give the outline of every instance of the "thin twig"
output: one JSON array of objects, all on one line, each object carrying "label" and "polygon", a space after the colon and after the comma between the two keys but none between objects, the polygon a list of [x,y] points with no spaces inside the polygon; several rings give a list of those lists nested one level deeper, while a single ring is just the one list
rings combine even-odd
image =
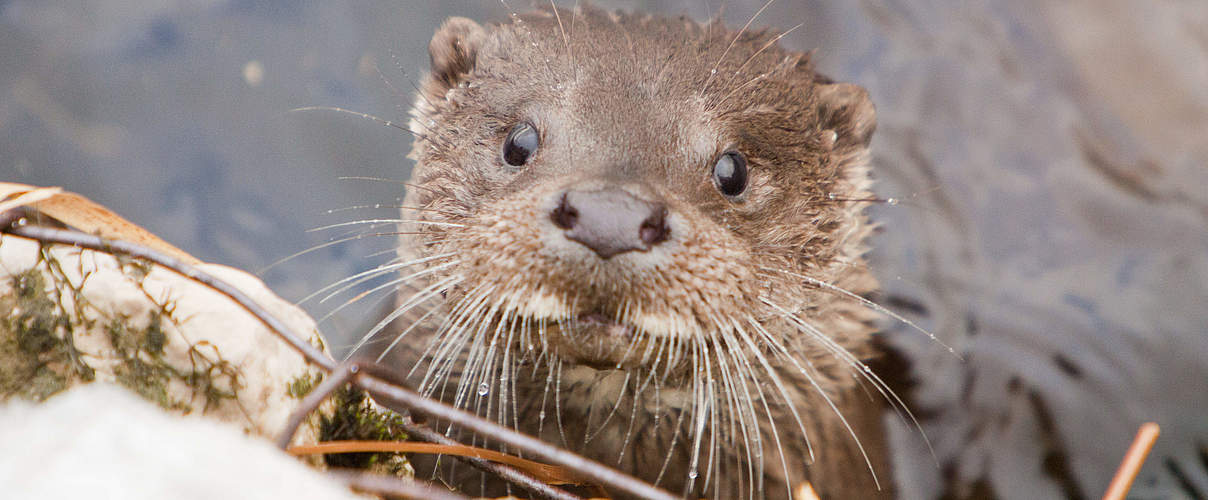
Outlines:
[{"label": "thin twig", "polygon": [[395,496],[404,498],[422,500],[468,500],[470,498],[443,488],[437,487],[428,483],[346,469],[334,469],[327,472],[353,489],[371,493]]},{"label": "thin twig", "polygon": [[337,362],[307,341],[237,288],[182,260],[140,245],[118,240],[111,240],[77,231],[56,229],[22,224],[18,221],[13,225],[3,228],[4,232],[25,238],[51,243],[59,243],[114,254],[120,254],[152,262],[209,287],[228,297],[259,320],[272,331],[305,357],[309,361],[330,372],[336,368]]},{"label": "thin twig", "polygon": [[[578,496],[540,481],[512,467],[475,457],[457,457],[476,468],[493,474],[525,489],[541,498],[552,500],[584,500]],[[411,436],[427,442],[449,445],[456,445],[460,443],[422,424],[417,423],[408,418],[404,418],[402,424],[403,429]]]},{"label": "thin twig", "polygon": [[1160,433],[1160,427],[1155,422],[1148,422],[1141,425],[1134,440],[1104,495],[1102,500],[1124,500],[1141,468]]},{"label": "thin twig", "polygon": [[[342,364],[330,373],[329,377],[311,391],[291,415],[286,427],[278,439],[278,446],[285,450],[300,424],[314,409],[341,387],[350,382],[364,389],[357,379],[363,367],[376,367],[380,365],[358,361],[350,361]],[[508,465],[494,462],[477,457],[457,456],[457,458],[485,472],[493,474],[534,494],[541,498],[552,500],[582,500],[581,498],[548,484],[533,476]],[[451,446],[461,444],[425,426],[405,417],[401,423],[401,427],[410,437],[436,444]],[[393,380],[394,376],[383,366],[373,371],[386,378]]]},{"label": "thin twig", "polygon": [[444,445],[433,443],[414,441],[340,440],[342,441],[326,441],[314,444],[296,445],[290,446],[286,451],[293,455],[361,453],[410,453],[476,457],[510,465],[530,473],[548,484],[587,484],[587,481],[570,476],[563,469],[546,464],[529,460],[491,449],[464,445]]}]

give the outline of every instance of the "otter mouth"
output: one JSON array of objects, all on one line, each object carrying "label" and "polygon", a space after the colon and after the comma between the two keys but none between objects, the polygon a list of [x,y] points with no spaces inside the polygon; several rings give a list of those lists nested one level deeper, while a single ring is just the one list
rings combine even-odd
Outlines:
[{"label": "otter mouth", "polygon": [[550,340],[559,357],[569,361],[599,369],[617,369],[637,364],[644,348],[635,344],[637,329],[632,325],[621,322],[599,311],[594,311],[580,314],[573,319],[560,321],[550,335]]},{"label": "otter mouth", "polygon": [[584,334],[596,337],[618,337],[626,339],[630,338],[633,333],[633,326],[620,323],[600,312],[590,312],[581,314],[574,320],[569,323],[571,327],[578,330]]}]

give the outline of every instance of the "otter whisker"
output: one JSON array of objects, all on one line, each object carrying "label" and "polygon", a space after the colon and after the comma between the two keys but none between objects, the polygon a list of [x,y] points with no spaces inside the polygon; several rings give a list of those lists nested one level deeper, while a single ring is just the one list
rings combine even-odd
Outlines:
[{"label": "otter whisker", "polygon": [[[812,460],[813,448],[798,411],[797,404],[790,396],[782,378],[772,366],[762,351],[754,342],[750,334],[744,330],[740,322],[734,319],[730,325],[735,334],[730,336],[746,344],[745,349],[740,346],[741,351],[749,354],[763,369],[796,423]],[[764,411],[768,418],[768,423],[786,479],[785,488],[791,490],[793,482],[788,480],[792,475],[788,468],[777,424],[768,401],[768,396],[765,392],[754,367],[745,356],[739,356],[751,385],[755,388]],[[764,461],[762,450],[762,436],[756,443],[758,472],[755,477],[759,480],[758,491],[763,491]],[[756,418],[756,411],[752,407],[751,412],[752,419]],[[754,318],[748,315],[747,322],[755,322]]]},{"label": "otter whisker", "polygon": [[[452,275],[431,284],[410,296],[370,329],[354,346],[350,354],[357,352],[365,343],[388,325],[417,306],[436,297],[442,292],[462,282],[464,278],[458,275]],[[419,318],[414,321],[402,332],[397,335],[377,358],[378,363],[409,333],[424,323],[428,317],[437,312],[438,308],[432,307]]]},{"label": "otter whisker", "polygon": [[550,5],[555,17],[564,42],[567,53],[570,60],[570,64],[576,73],[573,77],[573,80],[577,80],[577,66],[575,63],[574,53],[570,43],[570,40],[565,29],[564,29],[561,17],[558,9],[553,0],[549,0]]},{"label": "otter whisker", "polygon": [[[349,298],[317,319],[318,322],[323,322],[328,320],[348,307],[366,298],[371,296],[384,289],[394,289],[406,282],[405,278],[390,280],[372,289],[361,292]],[[386,293],[378,296],[367,306],[371,308],[376,307],[386,300],[393,298],[394,294]]]},{"label": "otter whisker", "polygon": [[[676,421],[673,430],[671,440],[668,449],[674,450],[679,440],[679,436],[683,431],[684,420],[688,413],[682,409],[677,412]],[[664,476],[669,466],[673,453],[667,453],[659,472],[653,484],[658,485]],[[661,403],[660,384],[655,384],[656,396],[656,402]],[[656,416],[660,408],[656,406]]]},{"label": "otter whisker", "polygon": [[[507,332],[513,313],[513,308],[498,306],[507,304],[497,300],[495,310],[488,313],[486,317],[493,318],[497,313],[499,317],[495,324],[494,332],[489,340],[485,358],[487,365],[481,372],[479,395],[483,396],[481,389],[487,383],[488,394],[494,391],[496,373],[499,373],[498,398],[488,398],[487,415],[491,414],[492,408],[496,400],[500,401],[499,411],[501,412],[497,421],[506,423],[506,383],[510,360],[507,354],[510,344]],[[501,360],[498,352],[502,339],[504,354]]]},{"label": "otter whisker", "polygon": [[[796,30],[804,25],[804,23],[800,23],[795,26],[787,30],[769,41],[757,51],[750,55],[746,61],[737,69],[733,73],[734,76],[741,74],[742,70],[761,53],[766,50],[784,37]],[[760,74],[737,86],[728,93],[721,99],[709,105],[709,109],[717,109],[742,89],[760,80],[767,78],[769,74],[765,72]]]},{"label": "otter whisker", "polygon": [[710,75],[701,89],[698,94],[703,96],[713,79],[716,75],[721,64],[732,48],[760,14],[776,0],[768,0],[758,11],[754,13],[745,25],[738,31],[711,70]]},{"label": "otter whisker", "polygon": [[[719,459],[717,455],[721,440],[719,434],[723,428],[720,423],[722,410],[719,403],[721,389],[717,385],[714,373],[714,365],[710,361],[719,356],[709,355],[709,344],[708,339],[701,335],[695,337],[700,340],[700,344],[704,349],[703,365],[705,369],[705,375],[708,398],[708,422],[707,427],[709,435],[709,442],[707,459],[705,465],[706,477],[702,482],[703,486],[708,484],[708,475],[716,466],[715,461]],[[695,471],[699,476],[699,469]]]},{"label": "otter whisker", "polygon": [[[318,301],[321,304],[342,293],[361,284],[396,270],[456,256],[453,252],[408,261],[388,263],[337,281],[324,287],[302,299],[299,303],[304,303],[319,294],[330,292]],[[393,283],[406,283],[416,278],[440,271],[457,264],[459,260],[455,260],[429,267],[398,279],[390,281]]]},{"label": "otter whisker", "polygon": [[[435,307],[430,308],[418,318],[413,321],[408,327],[394,337],[387,346],[376,358],[375,362],[381,363],[386,356],[396,347],[398,343],[416,328],[423,324],[431,316],[440,310]],[[354,347],[352,352],[355,352],[367,342],[378,331],[372,331],[364,336]],[[435,297],[436,293],[433,293],[429,298]]]},{"label": "otter whisker", "polygon": [[255,275],[262,276],[268,271],[278,266],[291,260],[307,254],[333,246],[348,242],[367,238],[383,236],[395,236],[401,233],[391,232],[360,233],[319,244],[281,258],[255,271]]},{"label": "otter whisker", "polygon": [[785,31],[768,41],[759,49],[750,55],[739,67],[734,73],[735,75],[740,74],[743,69],[760,54],[762,53],[786,36],[790,34],[804,25],[804,23],[800,23]]},{"label": "otter whisker", "polygon": [[718,443],[717,439],[718,421],[717,395],[711,364],[707,361],[711,358],[706,340],[703,336],[692,336],[694,350],[693,357],[693,370],[697,373],[693,380],[694,404],[694,432],[688,479],[685,489],[684,495],[688,494],[698,478],[702,446],[707,430],[710,444],[706,465],[707,470],[712,469],[715,449]]},{"label": "otter whisker", "polygon": [[[545,383],[538,418],[539,418],[537,434],[541,436],[547,413],[546,414],[547,403],[554,380],[555,372],[554,365],[554,361],[551,359],[547,361],[547,370]],[[554,398],[558,397],[555,393]]]},{"label": "otter whisker", "polygon": [[653,382],[655,394],[654,401],[655,406],[652,418],[655,425],[659,424],[660,416],[660,408],[661,404],[658,381],[655,376],[656,372],[653,370],[646,370],[646,376],[641,386],[637,387],[632,391],[630,420],[618,454],[617,461],[618,466],[622,464],[627,449],[632,436],[635,424],[637,420],[637,413],[639,406],[639,399]]},{"label": "otter whisker", "polygon": [[[814,448],[797,408],[791,397],[783,379],[778,373],[771,363],[756,344],[754,338],[736,322],[733,327],[739,332],[739,337],[747,343],[748,349],[764,369],[776,389],[788,408],[801,433],[807,449],[809,461],[814,463],[815,459]],[[762,325],[752,316],[747,316],[748,323],[758,329],[762,329]],[[804,373],[805,377],[810,377],[809,373]]]},{"label": "otter whisker", "polygon": [[387,209],[410,210],[420,212],[429,212],[456,218],[464,217],[465,214],[462,214],[439,209],[402,205],[374,204],[370,205],[357,205],[327,210],[325,213],[330,214],[334,214],[349,211],[358,210]]},{"label": "otter whisker", "polygon": [[[639,407],[639,399],[644,390],[635,388],[630,402],[631,409],[628,423],[616,461],[617,466],[622,465],[625,453],[632,438],[637,418],[637,411]],[[656,426],[658,422],[657,412],[653,418]],[[647,381],[651,380],[653,372],[650,372],[647,377]],[[657,402],[656,404],[656,413],[657,411]]]},{"label": "otter whisker", "polygon": [[861,377],[871,384],[884,399],[888,401],[900,418],[917,429],[934,459],[935,454],[929,439],[917,418],[897,393],[865,364],[847,350],[825,335],[820,330],[794,315],[789,314],[783,317],[808,334],[822,342],[823,346],[837,358],[845,362]]},{"label": "otter whisker", "polygon": [[[453,406],[458,407],[463,407],[474,381],[474,375],[479,367],[478,357],[484,343],[481,339],[485,333],[483,327],[488,318],[482,313],[489,308],[497,307],[497,303],[490,300],[490,296],[496,290],[496,286],[490,286],[482,291],[472,307],[467,309],[464,314],[468,321],[459,329],[465,333],[466,340],[460,345],[468,345],[469,349],[465,358],[461,360],[462,371],[458,379]],[[445,365],[450,371],[454,368],[458,357],[457,354],[465,351],[449,351],[452,355],[444,357]]]},{"label": "otter whisker", "polygon": [[[529,38],[531,43],[534,47],[541,48],[540,43],[535,40],[536,38],[531,30],[528,29],[523,18],[504,0],[499,0],[508,12],[510,17],[515,25],[519,27]],[[545,60],[546,77],[556,78],[557,73],[552,69],[550,59],[548,56]]]},{"label": "otter whisker", "polygon": [[[467,362],[467,369],[463,372],[462,381],[467,387],[478,387],[479,396],[484,396],[482,388],[485,387],[489,390],[491,384],[487,384],[487,378],[493,374],[494,364],[497,359],[494,355],[506,318],[506,311],[502,312],[503,316],[496,320],[497,315],[501,314],[501,302],[497,300],[492,300],[484,311],[475,312],[477,322],[473,329],[475,333],[475,338],[471,343],[471,356],[472,362]],[[491,328],[494,323],[493,331],[488,332]],[[478,384],[474,384],[476,376]],[[492,398],[486,398],[489,402]]]},{"label": "otter whisker", "polygon": [[435,195],[443,195],[443,192],[431,187],[407,181],[377,177],[365,176],[339,176],[337,180],[358,180],[379,182],[396,184],[415,189],[423,190]]},{"label": "otter whisker", "polygon": [[[396,98],[405,98],[407,95],[399,91],[382,71],[375,58],[373,62],[373,69],[383,84],[387,86],[391,92],[391,97]],[[389,49],[388,53],[395,68],[406,78],[408,73],[398,59],[397,53],[393,49]],[[419,90],[414,81],[408,80],[408,81],[419,96],[431,107],[433,106],[432,102],[427,99]],[[408,110],[404,108],[402,102],[395,102],[395,108],[396,110],[407,114]]]},{"label": "otter whisker", "polygon": [[[497,362],[496,349],[504,331],[504,322],[507,318],[507,311],[500,312],[500,301],[494,301],[486,313],[479,316],[479,322],[475,329],[477,330],[476,341],[472,343],[472,350],[480,353],[479,359],[471,364],[472,368],[462,373],[461,381],[468,390],[477,393],[478,397],[474,399],[475,412],[482,416],[490,417],[496,398],[488,396],[497,389],[493,379],[497,372]],[[500,314],[499,320],[493,320]],[[479,383],[474,384],[475,377]],[[490,327],[494,321],[494,329]],[[486,407],[482,407],[484,400]]]},{"label": "otter whisker", "polygon": [[812,285],[835,292],[859,302],[863,305],[875,311],[888,316],[927,336],[963,361],[962,357],[951,347],[942,341],[933,333],[923,328],[906,318],[864,297],[824,281],[797,273],[780,269],[773,269],[765,268],[766,270],[780,272],[800,279]]},{"label": "otter whisker", "polygon": [[[572,40],[575,34],[575,29],[580,12],[579,6],[580,0],[576,0],[572,7],[572,16],[569,34]],[[577,71],[578,65],[573,63],[573,57],[572,59],[572,65],[576,68],[576,72],[575,77],[578,77]]]},{"label": "otter whisker", "polygon": [[[744,340],[748,345],[747,349],[762,366],[783,400],[797,424],[805,443],[811,464],[814,460],[814,453],[812,444],[799,413],[796,402],[790,397],[782,379],[748,334],[737,321],[731,325],[738,332],[738,337]],[[785,486],[789,493],[789,498],[793,498],[791,493],[793,482],[788,480],[791,476],[776,424],[776,420],[773,415],[761,385],[756,382],[755,386],[759,394],[770,426],[773,439],[786,477]],[[747,323],[758,324],[757,320],[748,314]]]},{"label": "otter whisker", "polygon": [[414,224],[435,226],[442,227],[448,227],[463,228],[468,226],[466,224],[408,219],[366,219],[332,224],[318,227],[306,230],[309,232],[314,232],[349,226],[368,224],[375,225],[382,224],[380,225]]},{"label": "otter whisker", "polygon": [[[469,338],[465,345],[469,346],[461,363],[461,367],[454,396],[454,407],[468,407],[467,401],[472,397],[472,392],[479,392],[480,396],[483,395],[479,389],[482,382],[476,379],[479,372],[485,368],[483,364],[489,361],[484,357],[486,346],[484,329],[488,319],[488,315],[482,313],[484,308],[492,307],[490,302],[483,302],[481,306],[468,315],[472,318],[473,322],[464,328]],[[481,415],[481,404],[483,397],[473,399],[476,414]]]},{"label": "otter whisker", "polygon": [[[484,285],[478,285],[463,296],[453,308],[431,338],[420,359],[429,359],[427,370],[419,385],[425,392],[425,396],[430,396],[435,387],[429,382],[437,379],[447,380],[446,376],[457,356],[449,356],[449,353],[457,353],[462,351],[469,335],[461,326],[471,319],[469,312],[486,299],[486,294],[482,292]],[[420,364],[416,364],[412,369],[413,372]]]},{"label": "otter whisker", "polygon": [[[784,358],[790,361],[802,374],[806,376],[809,383],[824,400],[851,436],[864,459],[867,467],[872,475],[876,486],[880,491],[880,483],[869,456],[858,436],[848,421],[831,398],[814,378],[809,376],[805,369],[800,364],[777,339],[763,328],[761,324],[756,329],[766,341],[784,354]],[[804,324],[797,318],[775,304],[765,300],[764,303],[789,315],[788,319],[797,319],[799,324]],[[811,329],[815,337],[826,337],[815,329]]]},{"label": "otter whisker", "polygon": [[414,136],[423,140],[430,140],[423,134],[419,133],[390,120],[386,120],[370,114],[333,106],[307,106],[290,109],[288,112],[292,113],[299,112],[322,111],[331,111],[348,114],[373,121],[382,125],[398,129],[406,132]]},{"label": "otter whisker", "polygon": [[[724,96],[710,106],[714,109],[719,108],[732,97],[738,94],[747,87],[769,77],[770,73],[762,73],[749,79],[742,84],[737,86]],[[726,116],[735,112],[746,111],[741,109],[736,109],[722,114],[721,116]]]},{"label": "otter whisker", "polygon": [[561,359],[557,359],[554,389],[555,419],[557,428],[563,447],[570,447],[569,441],[565,433],[562,417],[563,413],[561,407],[562,393],[561,395],[562,372],[564,365]]},{"label": "otter whisker", "polygon": [[[376,258],[392,254],[398,254],[398,248],[389,248],[368,254],[365,258]],[[418,235],[420,234],[431,235],[432,233],[420,231],[421,232],[403,232],[382,233],[382,235],[398,236],[401,235]],[[433,238],[431,241],[434,245],[446,242],[448,238]],[[400,260],[399,256],[391,259],[387,262],[395,262]]]},{"label": "otter whisker", "polygon": [[[753,468],[756,463],[752,454],[759,444],[758,425],[754,421],[754,412],[744,372],[740,370],[741,347],[734,345],[726,329],[721,328],[721,322],[712,317],[712,320],[719,329],[717,339],[724,346],[714,350],[717,354],[718,371],[722,379],[722,387],[728,406],[725,412],[729,430],[724,440],[727,444],[734,439],[736,429],[742,438],[743,452],[746,457],[747,475],[752,481],[748,488],[754,485]],[[719,482],[722,474],[711,469],[706,475],[705,484],[709,482],[710,474]],[[735,459],[741,467],[740,454],[735,454]],[[721,468],[720,463],[717,468]]]},{"label": "otter whisker", "polygon": [[[762,450],[762,439],[757,421],[757,412],[750,402],[750,389],[754,388],[768,418],[773,440],[781,456],[781,460],[786,479],[792,476],[783,457],[783,452],[773,416],[765,394],[756,373],[747,356],[741,354],[748,353],[762,363],[775,384],[779,386],[786,406],[795,409],[793,402],[788,396],[779,378],[766,362],[759,350],[751,344],[749,336],[742,329],[736,320],[730,325],[730,329],[722,330],[728,344],[732,344],[737,367],[742,369],[741,373],[744,377],[743,387],[748,398],[749,424],[752,428],[756,429],[754,443],[747,442],[748,454],[753,448],[757,455],[755,460],[748,458],[748,469],[752,482],[751,487],[758,491],[763,492],[763,478],[764,462]],[[737,339],[741,339],[748,344],[745,348],[739,344]],[[802,427],[802,436],[807,434]],[[786,481],[787,488],[792,481]],[[758,470],[750,470],[753,466]]]},{"label": "otter whisker", "polygon": [[824,334],[816,327],[779,306],[768,303],[781,312],[783,317],[803,331],[820,342],[832,355],[848,364],[858,376],[870,383],[874,388],[890,405],[904,422],[916,428],[922,437],[933,458],[936,456],[929,439],[917,418],[896,392],[865,364],[849,351]]},{"label": "otter whisker", "polygon": [[621,404],[625,396],[632,372],[627,372],[623,381],[620,385],[621,387],[616,400],[611,406],[611,409],[602,422],[598,426],[596,432],[585,432],[585,437],[583,443],[584,447],[591,442],[605,427],[608,422],[613,418]]},{"label": "otter whisker", "polygon": [[519,355],[512,351],[515,345],[517,332],[517,322],[514,315],[508,323],[508,331],[505,346],[502,365],[504,372],[501,379],[500,402],[500,413],[498,421],[505,424],[508,418],[509,400],[511,404],[512,429],[519,429],[516,385],[517,371],[517,361],[513,358]]},{"label": "otter whisker", "polygon": [[[512,424],[513,429],[519,429],[516,380],[518,373],[518,362],[515,358],[523,354],[523,350],[519,353],[512,351],[518,342],[524,342],[517,339],[519,325],[516,298],[514,294],[505,297],[502,301],[504,314],[500,321],[502,325],[506,325],[507,331],[504,341],[504,352],[501,367],[500,389],[498,397],[500,403],[498,421],[505,424],[508,417],[507,413],[509,409],[508,404],[510,395]],[[514,287],[514,276],[504,288]]]},{"label": "otter whisker", "polygon": [[406,263],[401,263],[397,258],[370,269],[336,281],[325,286],[298,300],[295,304],[300,305],[305,304],[317,296],[327,292],[333,288],[349,282],[358,280],[363,277],[367,276],[371,279],[375,278],[401,268],[406,267]]}]

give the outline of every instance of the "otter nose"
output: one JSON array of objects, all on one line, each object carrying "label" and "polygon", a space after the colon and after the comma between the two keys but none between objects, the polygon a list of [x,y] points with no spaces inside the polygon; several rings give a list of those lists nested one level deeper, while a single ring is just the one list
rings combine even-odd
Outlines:
[{"label": "otter nose", "polygon": [[664,204],[641,199],[622,189],[609,188],[595,191],[566,191],[561,195],[558,205],[550,214],[553,223],[564,231],[567,238],[587,246],[604,259],[629,251],[648,251],[651,247],[668,239],[670,230],[666,223],[667,209]]}]

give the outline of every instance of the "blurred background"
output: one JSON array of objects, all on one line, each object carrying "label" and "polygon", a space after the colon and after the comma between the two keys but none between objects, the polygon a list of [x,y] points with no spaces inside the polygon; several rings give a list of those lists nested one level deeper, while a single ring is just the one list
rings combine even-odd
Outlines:
[{"label": "blurred background", "polygon": [[[823,73],[868,87],[878,108],[879,127],[872,146],[879,194],[899,201],[873,209],[883,228],[870,258],[886,290],[877,300],[925,327],[957,350],[959,358],[921,334],[887,319],[885,336],[914,362],[913,410],[921,416],[934,456],[916,427],[892,419],[897,479],[903,498],[1099,498],[1140,422],[1155,420],[1164,432],[1134,491],[1134,498],[1208,498],[1208,273],[1208,3],[1201,0],[934,1],[918,0],[811,1],[778,0],[754,24],[783,32],[801,23],[781,44],[796,50],[813,50]],[[258,273],[281,295],[293,301],[388,259],[393,235],[322,246],[357,233],[389,233],[390,225],[313,229],[349,221],[395,218],[409,169],[409,134],[350,114],[297,108],[335,106],[405,124],[414,84],[427,66],[426,43],[442,19],[455,15],[486,21],[507,19],[508,8],[528,9],[529,0],[310,0],[0,0],[0,180],[63,187],[103,204],[200,258]],[[597,5],[709,19],[722,8],[720,0],[597,1]],[[372,297],[328,319],[323,326],[337,350],[346,349],[373,308]],[[765,3],[761,0],[727,0],[721,15],[731,27],[741,26]],[[346,295],[323,302],[314,297],[301,305],[320,318],[350,297]],[[316,246],[314,251],[272,266],[282,258]]]}]

